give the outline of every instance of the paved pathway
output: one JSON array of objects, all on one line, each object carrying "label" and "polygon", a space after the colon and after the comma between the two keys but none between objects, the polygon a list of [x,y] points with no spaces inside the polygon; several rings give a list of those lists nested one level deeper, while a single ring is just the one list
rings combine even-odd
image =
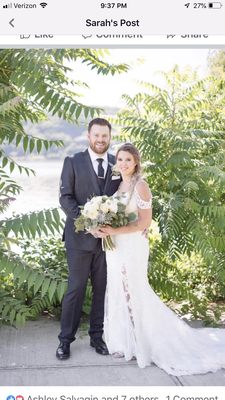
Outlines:
[{"label": "paved pathway", "polygon": [[24,328],[17,329],[10,327],[4,326],[0,328],[0,386],[15,386],[19,385],[24,386],[55,386],[59,385],[66,386],[75,386],[79,385],[86,386],[190,386],[225,386],[225,370],[221,370],[216,373],[212,373],[182,377],[174,377],[169,375],[154,365],[143,369],[138,368],[135,361],[127,362],[122,359],[115,359],[110,356],[102,356],[97,354],[94,349],[89,346],[89,338],[84,331],[80,331],[78,339],[71,345],[71,359],[64,361],[58,361],[55,356],[55,351],[58,344],[57,334],[59,330],[59,322],[44,317],[36,321],[29,321]]}]

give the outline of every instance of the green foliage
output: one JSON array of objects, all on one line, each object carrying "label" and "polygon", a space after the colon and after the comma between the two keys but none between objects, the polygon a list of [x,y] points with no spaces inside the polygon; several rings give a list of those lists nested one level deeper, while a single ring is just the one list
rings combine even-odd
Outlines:
[{"label": "green foliage", "polygon": [[[184,254],[190,256],[192,252],[199,253],[209,272],[213,270],[217,279],[223,284],[225,275],[225,153],[225,111],[225,97],[224,93],[225,82],[209,77],[199,81],[194,73],[187,72],[181,73],[176,66],[169,74],[163,74],[166,84],[163,89],[155,86],[150,83],[141,83],[142,91],[132,98],[125,94],[126,108],[120,112],[116,121],[121,127],[121,139],[132,141],[140,150],[147,179],[153,194],[153,203],[154,219],[158,224],[162,242],[161,250],[163,255],[173,260],[178,259]],[[164,291],[169,290],[170,283],[166,281],[164,287]],[[172,294],[176,297],[180,290],[177,286]]]},{"label": "green foliage", "polygon": [[[53,238],[48,239],[26,240],[25,242],[21,240],[22,255],[25,262],[32,266],[32,269],[36,270],[45,277],[42,286],[39,290],[41,298],[45,298],[48,297],[48,290],[50,287],[51,280],[56,280],[61,283],[56,285],[57,286],[54,294],[50,293],[50,300],[53,299],[53,303],[50,302],[45,309],[51,311],[52,303],[55,307],[60,305],[62,299],[67,287],[68,269],[66,258],[65,246],[61,239]],[[87,287],[86,296],[84,301],[83,310],[86,314],[89,314],[91,305],[92,293],[90,282]],[[55,301],[55,294],[57,302]]]},{"label": "green foliage", "polygon": [[[72,69],[68,67],[68,63],[80,61],[95,71],[104,75],[125,72],[128,68],[126,64],[112,65],[104,61],[104,57],[107,52],[103,50],[79,49],[0,49],[0,215],[4,212],[10,203],[22,189],[10,176],[15,169],[30,176],[34,171],[17,163],[7,152],[7,145],[22,148],[24,154],[39,153],[43,150],[50,150],[52,146],[61,147],[64,143],[60,140],[48,140],[44,138],[32,136],[26,130],[26,122],[37,123],[48,118],[48,115],[55,115],[73,123],[78,123],[80,117],[87,119],[99,114],[102,110],[97,107],[90,107],[83,104],[79,101],[79,87],[88,87],[85,83],[71,79],[69,75]],[[0,219],[0,281],[2,285],[0,296],[0,320],[16,325],[25,322],[26,318],[33,316],[61,300],[67,283],[59,275],[49,275],[49,271],[39,271],[38,264],[30,264],[14,254],[10,250],[12,243],[18,243],[18,239],[34,238],[61,233],[62,223],[58,209],[51,209]]]},{"label": "green foliage", "polygon": [[35,237],[44,235],[48,236],[50,233],[55,234],[55,232],[61,233],[61,230],[63,226],[58,209],[54,207],[54,209],[45,210],[14,216],[0,221],[0,225],[2,230],[2,235],[4,235],[6,241],[8,238],[10,233],[14,233],[15,237],[31,237],[35,238]]},{"label": "green foliage", "polygon": [[[42,246],[42,251],[38,254],[38,246],[27,241],[25,243],[21,241],[21,248],[24,248],[23,260],[14,254],[2,253],[1,256],[0,275],[3,280],[2,286],[3,288],[2,298],[0,302],[0,307],[2,310],[1,320],[16,325],[20,322],[24,322],[29,317],[34,317],[42,311],[51,307],[51,305],[57,304],[61,301],[67,286],[66,271],[65,273],[66,263],[64,253],[63,244],[60,249],[56,241],[54,242],[55,248],[55,258],[51,252],[53,245],[53,239],[49,241],[49,247],[47,240],[39,239]],[[14,309],[19,311],[15,313],[11,312]],[[16,317],[22,313],[22,317]]]},{"label": "green foliage", "polygon": [[[3,169],[8,166],[11,173],[15,168],[19,169],[20,173],[25,172],[29,175],[33,171],[18,164],[9,156],[1,146],[2,145],[12,144],[17,147],[21,145],[25,153],[31,153],[35,151],[39,154],[43,148],[47,150],[54,146],[62,146],[63,142],[59,140],[47,140],[42,138],[29,135],[24,128],[24,122],[28,121],[36,123],[47,118],[48,114],[55,115],[66,120],[77,124],[81,115],[87,118],[91,118],[102,111],[99,107],[88,107],[77,100],[80,96],[76,89],[87,86],[86,84],[72,79],[68,76],[72,69],[67,66],[66,63],[81,60],[98,73],[109,74],[121,73],[127,70],[128,66],[123,64],[115,65],[111,65],[99,58],[104,56],[105,51],[78,49],[47,49],[38,50],[14,49],[8,50],[0,49],[0,160]],[[2,174],[0,170],[0,179],[2,179]]]},{"label": "green foliage", "polygon": [[[208,264],[212,263],[218,265],[224,256],[225,248],[224,234],[225,230],[225,195],[224,191],[225,173],[225,133],[223,129],[225,120],[224,109],[225,95],[217,105],[218,99],[212,99],[211,85],[213,81],[214,86],[222,83],[208,78],[194,83],[190,82],[191,78],[179,72],[176,67],[171,73],[165,76],[168,89],[161,89],[150,84],[143,84],[144,92],[137,94],[133,99],[125,97],[127,104],[127,108],[119,114],[119,121],[122,126],[122,133],[125,138],[133,141],[141,151],[147,177],[154,196],[154,217],[158,222],[163,241],[171,257],[177,257],[184,253],[190,254],[193,249],[200,252]],[[216,116],[214,112],[215,104],[219,107]],[[220,116],[219,122],[217,116],[218,112]]]},{"label": "green foliage", "polygon": [[[1,255],[0,277],[1,285],[3,289],[0,293],[0,300],[1,320],[17,326],[26,321],[26,319],[35,318],[44,311],[57,315],[60,313],[60,305],[64,294],[67,288],[67,280],[68,272],[64,245],[60,239],[54,238],[48,239],[20,240],[21,255],[23,260],[19,257],[12,254],[9,256],[5,254]],[[90,283],[87,288],[86,298],[85,298],[83,310],[86,314],[89,314],[92,295]]]},{"label": "green foliage", "polygon": [[[214,324],[219,322],[221,315],[221,311],[225,309],[224,297],[225,291],[225,287],[224,282],[220,282],[214,268],[208,266],[198,254],[192,253],[189,258],[187,255],[181,255],[180,258],[174,261],[168,256],[164,244],[160,241],[152,238],[150,246],[151,252],[149,271],[149,281],[151,285],[164,301],[169,302],[169,306],[181,315],[188,314],[188,318],[201,319],[207,324]],[[220,305],[221,301],[222,307]]]},{"label": "green foliage", "polygon": [[[106,51],[83,49],[37,49],[28,50],[24,49],[10,50],[9,49],[0,51],[0,74],[1,78],[0,95],[5,101],[0,103],[1,105],[0,112],[6,117],[13,109],[14,113],[20,113],[22,118],[33,122],[37,122],[46,116],[46,112],[57,115],[62,118],[77,122],[82,112],[86,118],[90,118],[101,110],[98,108],[85,106],[76,99],[81,96],[77,93],[77,89],[81,87],[87,87],[87,84],[74,80],[69,77],[69,73],[73,70],[67,66],[69,62],[75,62],[80,60],[88,65],[91,69],[95,69],[98,74],[113,74],[127,71],[128,66],[123,64],[115,65],[111,65],[103,60]],[[23,138],[24,132],[22,126],[18,122],[16,118],[8,124],[11,131],[13,121],[16,125]],[[27,140],[23,146],[27,147]],[[41,148],[42,143],[38,142]]]},{"label": "green foliage", "polygon": [[212,75],[218,78],[223,79],[225,78],[225,51],[223,50],[213,50],[215,51],[211,51],[208,58],[208,61],[210,72]]}]

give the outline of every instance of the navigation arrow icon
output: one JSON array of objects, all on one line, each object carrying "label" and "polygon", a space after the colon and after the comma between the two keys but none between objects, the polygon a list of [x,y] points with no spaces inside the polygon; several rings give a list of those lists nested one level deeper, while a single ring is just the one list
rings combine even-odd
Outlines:
[{"label": "navigation arrow icon", "polygon": [[13,21],[14,23],[14,18],[10,20],[9,23],[14,29]]}]

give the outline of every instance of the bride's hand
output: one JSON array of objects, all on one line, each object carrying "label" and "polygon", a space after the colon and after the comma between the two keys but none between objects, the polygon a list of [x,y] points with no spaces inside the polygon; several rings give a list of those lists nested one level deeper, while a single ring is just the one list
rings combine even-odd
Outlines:
[{"label": "bride's hand", "polygon": [[105,226],[104,226],[100,228],[101,232],[107,235],[112,235],[116,234],[116,229],[108,225],[107,225]]}]

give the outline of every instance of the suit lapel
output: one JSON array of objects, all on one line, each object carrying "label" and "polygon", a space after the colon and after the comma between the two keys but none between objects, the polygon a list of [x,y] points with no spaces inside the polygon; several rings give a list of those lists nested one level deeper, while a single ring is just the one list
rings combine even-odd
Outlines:
[{"label": "suit lapel", "polygon": [[94,191],[96,194],[96,195],[100,195],[101,193],[99,185],[97,176],[94,170],[91,159],[89,155],[89,154],[88,150],[85,150],[84,152],[86,168],[87,168],[87,173],[88,171],[89,175],[88,179],[90,180],[93,187]]}]

